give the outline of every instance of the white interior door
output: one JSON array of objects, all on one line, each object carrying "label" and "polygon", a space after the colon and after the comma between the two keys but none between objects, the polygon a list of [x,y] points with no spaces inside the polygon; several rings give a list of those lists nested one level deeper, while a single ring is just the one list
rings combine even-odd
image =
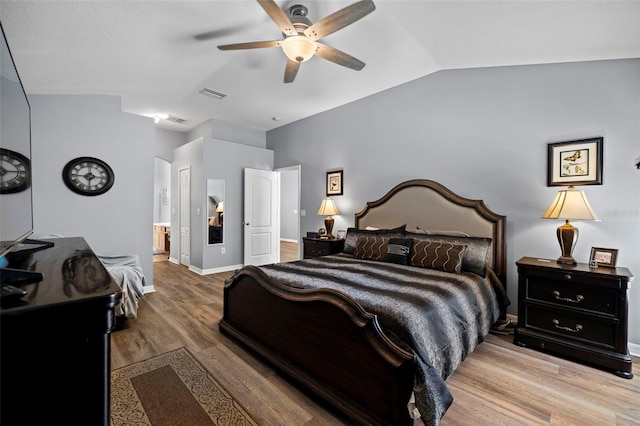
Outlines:
[{"label": "white interior door", "polygon": [[190,204],[191,200],[190,191],[190,167],[187,167],[179,169],[179,214],[180,236],[180,245],[179,249],[180,261],[181,264],[190,265]]},{"label": "white interior door", "polygon": [[280,247],[279,243],[280,235],[279,227],[280,223],[280,194],[279,173],[274,171],[250,169],[245,169],[244,194],[244,265],[264,265],[279,262],[280,258]]}]

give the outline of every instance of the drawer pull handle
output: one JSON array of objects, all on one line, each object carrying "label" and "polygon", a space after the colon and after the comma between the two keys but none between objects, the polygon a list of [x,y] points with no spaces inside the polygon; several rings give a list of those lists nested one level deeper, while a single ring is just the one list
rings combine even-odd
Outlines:
[{"label": "drawer pull handle", "polygon": [[571,327],[560,326],[560,321],[556,319],[553,319],[553,323],[555,327],[561,330],[567,331],[575,333],[581,332],[583,330],[583,326],[579,324],[576,324],[575,329],[569,328]]},{"label": "drawer pull handle", "polygon": [[566,274],[564,275],[565,279],[570,280],[572,279],[572,276],[570,274]]},{"label": "drawer pull handle", "polygon": [[575,299],[560,297],[560,292],[554,289],[553,293],[552,293],[556,300],[564,301],[574,303],[579,303],[583,301],[585,296],[578,294]]}]

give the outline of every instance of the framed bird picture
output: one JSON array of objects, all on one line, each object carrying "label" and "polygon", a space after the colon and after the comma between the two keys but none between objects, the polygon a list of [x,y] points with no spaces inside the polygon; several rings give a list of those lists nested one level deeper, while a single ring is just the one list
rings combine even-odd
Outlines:
[{"label": "framed bird picture", "polygon": [[548,143],[548,171],[547,186],[567,186],[590,185],[602,185],[603,151],[603,137],[596,137],[594,138],[572,141],[552,143]]},{"label": "framed bird picture", "polygon": [[326,172],[326,197],[337,195],[343,195],[343,172],[341,169],[340,171]]}]

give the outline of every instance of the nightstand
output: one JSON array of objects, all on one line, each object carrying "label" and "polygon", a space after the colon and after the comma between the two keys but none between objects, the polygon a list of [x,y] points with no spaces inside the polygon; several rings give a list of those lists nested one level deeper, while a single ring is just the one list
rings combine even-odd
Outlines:
[{"label": "nightstand", "polygon": [[590,268],[587,264],[563,265],[551,260],[524,257],[517,262],[519,278],[518,283],[518,325],[514,334],[514,343],[547,351],[609,371],[624,378],[632,379],[632,363],[627,344],[628,324],[627,287],[633,276],[627,268]]},{"label": "nightstand", "polygon": [[303,237],[303,245],[304,249],[303,258],[308,259],[323,256],[334,254],[341,253],[344,247],[345,241],[346,240],[337,238],[329,239],[311,238]]}]

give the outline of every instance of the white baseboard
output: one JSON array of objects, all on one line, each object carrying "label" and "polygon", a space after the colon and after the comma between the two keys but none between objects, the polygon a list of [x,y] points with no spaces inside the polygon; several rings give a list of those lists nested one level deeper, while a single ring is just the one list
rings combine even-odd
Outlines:
[{"label": "white baseboard", "polygon": [[180,264],[179,260],[175,258],[171,257],[170,258],[169,256],[168,261],[175,264]]},{"label": "white baseboard", "polygon": [[280,241],[285,242],[298,243],[298,240],[294,239],[282,238],[280,238]]},{"label": "white baseboard", "polygon": [[224,272],[233,271],[237,270],[243,267],[242,263],[237,265],[230,265],[222,267],[216,268],[202,269],[190,266],[189,270],[200,275],[206,275]]},{"label": "white baseboard", "polygon": [[146,294],[150,293],[154,293],[156,291],[154,286],[152,285],[148,286],[143,286],[142,292],[143,290],[143,295]]}]

